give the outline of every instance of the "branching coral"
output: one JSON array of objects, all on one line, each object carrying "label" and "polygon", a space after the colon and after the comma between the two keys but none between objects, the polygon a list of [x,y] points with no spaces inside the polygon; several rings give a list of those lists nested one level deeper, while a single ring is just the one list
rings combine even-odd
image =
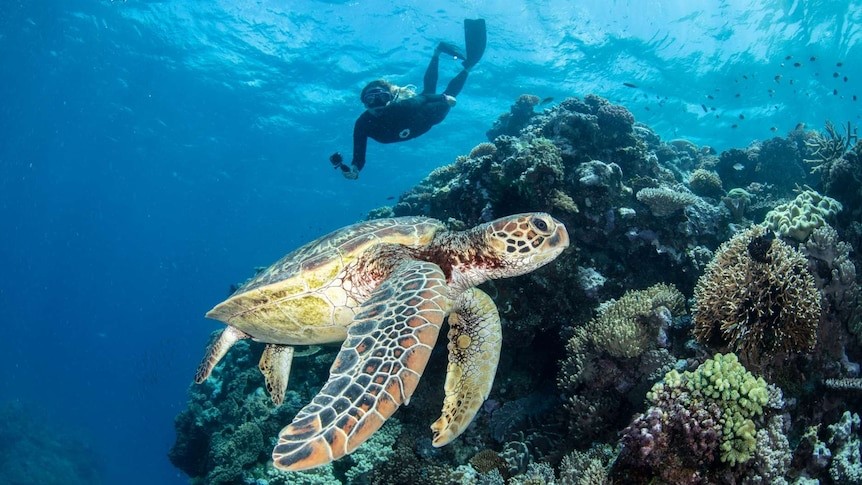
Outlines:
[{"label": "branching coral", "polygon": [[722,245],[695,287],[694,334],[700,342],[727,346],[753,359],[782,352],[802,352],[811,350],[816,342],[816,332],[821,310],[820,297],[804,256],[797,250],[778,239],[772,238],[762,226],[753,226]]},{"label": "branching coral", "polygon": [[845,127],[846,135],[841,135],[832,123],[827,121],[825,125],[825,133],[815,132],[805,141],[806,148],[809,153],[807,158],[803,160],[811,166],[811,172],[814,173],[824,170],[829,170],[830,165],[842,157],[851,147],[850,125]]}]

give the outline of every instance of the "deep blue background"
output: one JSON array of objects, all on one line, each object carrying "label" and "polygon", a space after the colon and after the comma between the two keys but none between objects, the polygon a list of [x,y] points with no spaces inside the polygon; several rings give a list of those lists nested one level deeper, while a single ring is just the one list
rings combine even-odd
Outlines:
[{"label": "deep blue background", "polygon": [[[384,7],[382,2],[286,2],[6,1],[0,8],[0,269],[0,401],[23,402],[60,433],[73,434],[90,445],[104,467],[107,483],[185,483],[165,458],[173,438],[172,418],[184,407],[185,393],[214,323],[202,315],[227,295],[228,287],[312,237],[354,221],[481,141],[494,120],[523,92],[562,98],[594,92],[623,104],[667,139],[683,137],[722,149],[785,133],[801,121],[818,128],[828,119],[838,123],[859,120],[860,71],[862,8],[859,1],[777,2],[765,8],[755,1],[564,1],[428,2],[408,7]],[[362,112],[356,94],[367,81],[383,76],[401,84],[420,84],[425,65],[438,40],[462,41],[461,18],[483,16],[489,23],[489,48],[445,123],[419,139],[402,145],[369,145],[369,163],[358,182],[347,182],[330,169],[326,157],[337,148],[349,154],[353,120]],[[443,62],[440,85],[456,72],[456,64]]]}]

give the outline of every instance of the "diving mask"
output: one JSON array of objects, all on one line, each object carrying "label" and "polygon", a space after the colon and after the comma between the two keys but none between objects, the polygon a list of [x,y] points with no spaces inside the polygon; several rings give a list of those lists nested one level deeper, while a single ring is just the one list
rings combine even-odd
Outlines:
[{"label": "diving mask", "polygon": [[382,107],[384,106],[393,100],[393,96],[388,90],[378,87],[370,89],[363,95],[362,102],[368,109]]}]

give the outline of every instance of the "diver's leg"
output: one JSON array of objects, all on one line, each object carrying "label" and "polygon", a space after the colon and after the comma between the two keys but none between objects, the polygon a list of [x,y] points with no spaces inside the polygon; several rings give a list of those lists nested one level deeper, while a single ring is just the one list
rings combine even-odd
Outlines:
[{"label": "diver's leg", "polygon": [[468,70],[464,69],[454,78],[450,81],[443,93],[450,96],[455,97],[458,95],[463,88],[467,78],[468,74]]},{"label": "diver's leg", "polygon": [[423,87],[422,94],[431,94],[435,93],[438,79],[439,53],[436,49],[426,70],[423,81]]}]

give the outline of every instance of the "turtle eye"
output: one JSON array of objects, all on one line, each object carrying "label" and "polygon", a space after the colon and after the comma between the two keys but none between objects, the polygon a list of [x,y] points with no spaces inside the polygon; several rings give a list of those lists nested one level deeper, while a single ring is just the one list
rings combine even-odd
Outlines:
[{"label": "turtle eye", "polygon": [[531,221],[534,226],[539,230],[543,232],[549,231],[548,230],[548,226],[547,222],[540,218],[536,217]]}]

